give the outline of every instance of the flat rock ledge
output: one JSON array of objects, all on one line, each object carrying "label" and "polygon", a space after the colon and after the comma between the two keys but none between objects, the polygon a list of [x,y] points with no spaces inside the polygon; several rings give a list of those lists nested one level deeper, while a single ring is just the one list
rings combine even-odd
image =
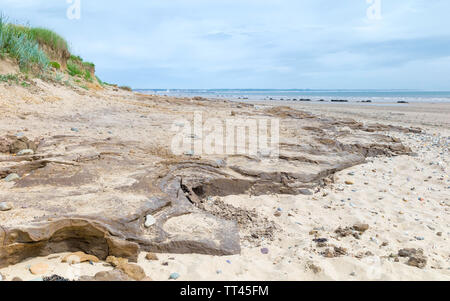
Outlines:
[{"label": "flat rock ledge", "polygon": [[[139,252],[195,253],[217,255],[231,255],[240,253],[239,225],[233,220],[227,220],[200,209],[199,203],[211,196],[223,196],[247,193],[258,196],[269,193],[288,194],[300,194],[320,186],[326,185],[336,172],[364,162],[370,156],[388,156],[410,154],[412,150],[385,133],[391,131],[414,131],[418,130],[380,125],[364,125],[351,120],[325,119],[286,107],[278,107],[263,109],[247,106],[239,114],[281,118],[280,156],[278,160],[268,160],[247,156],[176,156],[168,155],[148,143],[117,138],[101,140],[80,134],[69,136],[44,136],[36,141],[35,154],[21,157],[11,155],[8,150],[20,151],[20,147],[33,148],[29,140],[14,141],[13,137],[2,138],[4,153],[0,157],[0,179],[14,173],[21,177],[0,191],[0,201],[13,203],[13,210],[0,213],[0,267],[15,264],[31,257],[46,256],[53,253],[82,251],[104,260],[109,256],[124,257],[136,262]],[[212,102],[210,106],[220,109],[232,107],[239,113],[239,107],[231,103]],[[164,126],[150,129],[162,140],[166,135]],[[146,227],[146,219],[150,217],[156,222]],[[138,100],[149,103],[152,99],[141,96]]]}]

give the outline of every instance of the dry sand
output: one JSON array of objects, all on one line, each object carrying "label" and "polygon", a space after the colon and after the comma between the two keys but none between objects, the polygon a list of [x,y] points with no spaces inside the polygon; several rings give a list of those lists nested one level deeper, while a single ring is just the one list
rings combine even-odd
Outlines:
[{"label": "dry sand", "polygon": [[[209,202],[216,200],[253,211],[275,223],[277,229],[272,240],[262,240],[250,243],[244,237],[249,233],[242,233],[242,255],[228,256],[157,254],[159,261],[149,261],[145,259],[146,252],[140,255],[138,263],[153,280],[168,280],[171,273],[179,273],[179,280],[450,280],[450,216],[449,140],[450,130],[450,104],[425,104],[394,106],[378,106],[339,104],[307,104],[289,103],[291,106],[324,116],[350,117],[357,120],[422,127],[427,132],[420,134],[395,133],[406,145],[411,147],[417,155],[386,158],[372,158],[366,163],[337,173],[333,185],[311,196],[273,195],[257,196],[241,195],[209,198]],[[34,258],[0,270],[1,275],[8,280],[18,276],[25,281],[37,278],[28,271],[32,264],[46,262],[50,267],[46,274],[72,278],[77,275],[93,275],[97,272],[113,269],[104,263],[84,263],[74,267],[61,262],[62,254],[55,254],[42,258]],[[404,248],[421,248],[427,259],[427,267],[420,269],[406,264],[407,259],[389,256]],[[338,228],[352,227],[356,223],[368,224],[370,228],[357,239],[352,236],[340,237],[334,232]],[[347,254],[329,259],[323,255],[327,248],[331,250],[335,247],[345,248]],[[313,239],[325,237],[327,246],[320,247]],[[52,131],[58,130],[49,125],[43,130]],[[6,110],[6,114],[13,114],[14,110]],[[106,133],[91,133],[103,137]],[[263,254],[264,247],[268,250],[268,254]],[[60,90],[58,97],[65,97]]]}]

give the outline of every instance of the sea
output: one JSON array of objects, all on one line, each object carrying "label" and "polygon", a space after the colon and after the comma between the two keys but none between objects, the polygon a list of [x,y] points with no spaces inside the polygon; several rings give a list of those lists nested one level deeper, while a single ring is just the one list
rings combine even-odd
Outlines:
[{"label": "sea", "polygon": [[303,101],[323,103],[326,102],[343,102],[354,103],[377,104],[420,103],[446,103],[450,102],[450,91],[431,91],[409,90],[322,90],[300,89],[136,89],[135,91],[148,94],[164,95],[178,97],[197,97],[224,99],[242,101]]}]

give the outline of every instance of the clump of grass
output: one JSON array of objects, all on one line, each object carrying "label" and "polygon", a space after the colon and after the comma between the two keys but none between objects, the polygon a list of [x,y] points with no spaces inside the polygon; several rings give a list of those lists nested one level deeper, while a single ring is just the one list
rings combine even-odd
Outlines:
[{"label": "clump of grass", "polygon": [[19,79],[18,75],[14,74],[8,74],[6,75],[0,75],[0,82],[10,82],[12,81],[18,83]]},{"label": "clump of grass", "polygon": [[55,68],[56,70],[60,70],[61,66],[58,62],[53,61],[49,63],[51,67]]},{"label": "clump of grass", "polygon": [[83,62],[83,66],[87,68],[91,68],[93,69],[95,68],[95,64],[90,62]]},{"label": "clump of grass", "polygon": [[69,75],[74,76],[83,75],[83,71],[81,69],[78,64],[76,64],[71,58],[67,63],[67,70],[69,74]]},{"label": "clump of grass", "polygon": [[4,56],[7,54],[18,61],[21,70],[27,71],[36,67],[42,71],[46,69],[49,63],[49,59],[43,50],[39,48],[38,42],[29,36],[24,28],[24,27],[8,24],[6,18],[2,15],[0,15],[0,53]]},{"label": "clump of grass", "polygon": [[132,92],[132,88],[128,86],[120,86],[119,88],[126,91]]},{"label": "clump of grass", "polygon": [[79,56],[71,55],[70,57],[70,61],[71,60],[75,62],[81,62],[79,63],[83,62],[83,59]]},{"label": "clump of grass", "polygon": [[91,82],[93,81],[91,73],[89,70],[85,70],[84,79],[87,81]]},{"label": "clump of grass", "polygon": [[53,31],[45,28],[38,27],[36,28],[28,28],[28,33],[31,38],[35,40],[42,45],[46,45],[52,49],[58,51],[65,52],[69,52],[68,42],[62,37]]},{"label": "clump of grass", "polygon": [[4,16],[0,14],[0,52],[3,56],[8,55],[17,60],[22,71],[29,71],[36,67],[41,71],[45,71],[49,63],[49,59],[43,50],[39,47],[39,43],[28,34],[28,30],[26,27],[9,24]]}]

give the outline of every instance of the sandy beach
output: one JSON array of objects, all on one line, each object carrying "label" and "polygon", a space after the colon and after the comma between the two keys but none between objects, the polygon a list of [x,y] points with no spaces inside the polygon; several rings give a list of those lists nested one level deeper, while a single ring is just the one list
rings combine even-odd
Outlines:
[{"label": "sandy beach", "polygon": [[[450,104],[415,104],[399,106],[331,104],[265,103],[252,104],[265,107],[283,105],[324,118],[353,119],[357,122],[423,128],[423,133],[403,132],[389,132],[390,136],[399,140],[413,151],[410,155],[368,157],[364,162],[336,172],[329,185],[312,187],[312,195],[297,195],[278,193],[259,194],[232,194],[225,196],[208,196],[203,203],[204,208],[232,208],[254,214],[269,231],[268,235],[255,235],[254,228],[245,224],[240,226],[240,255],[209,255],[154,252],[157,258],[146,259],[147,251],[140,252],[137,263],[151,280],[164,281],[172,277],[178,280],[359,280],[450,280],[449,201],[450,180],[449,175]],[[83,136],[95,139],[135,139],[146,134],[149,129],[162,124],[168,110],[176,114],[182,114],[178,103],[186,102],[194,106],[209,106],[205,102],[193,104],[192,100],[158,97],[150,104],[136,102],[136,94],[111,88],[104,91],[79,92],[56,86],[50,88],[53,95],[47,95],[46,83],[40,82],[36,85],[45,91],[38,96],[32,96],[23,88],[2,88],[1,113],[3,121],[0,125],[2,132],[12,135],[22,132],[32,138],[57,135],[70,135],[76,127]],[[46,276],[57,275],[74,281],[82,276],[93,276],[102,271],[110,271],[115,268],[103,260],[73,265],[61,262],[68,252],[28,258],[0,270],[3,279],[41,280]],[[226,103],[217,108],[216,115],[239,109],[240,104]],[[16,193],[13,184],[2,182],[2,197]],[[45,270],[41,275],[32,274],[29,268],[44,263]],[[155,136],[146,141],[149,145],[161,140],[162,136]],[[196,224],[192,231],[204,231],[201,225]],[[174,231],[187,225],[173,224]],[[8,224],[3,211],[0,220]],[[151,122],[158,115],[158,125]],[[15,219],[20,218],[21,212],[16,212]],[[50,115],[53,122],[46,122]],[[124,120],[130,120],[126,126]]]}]

